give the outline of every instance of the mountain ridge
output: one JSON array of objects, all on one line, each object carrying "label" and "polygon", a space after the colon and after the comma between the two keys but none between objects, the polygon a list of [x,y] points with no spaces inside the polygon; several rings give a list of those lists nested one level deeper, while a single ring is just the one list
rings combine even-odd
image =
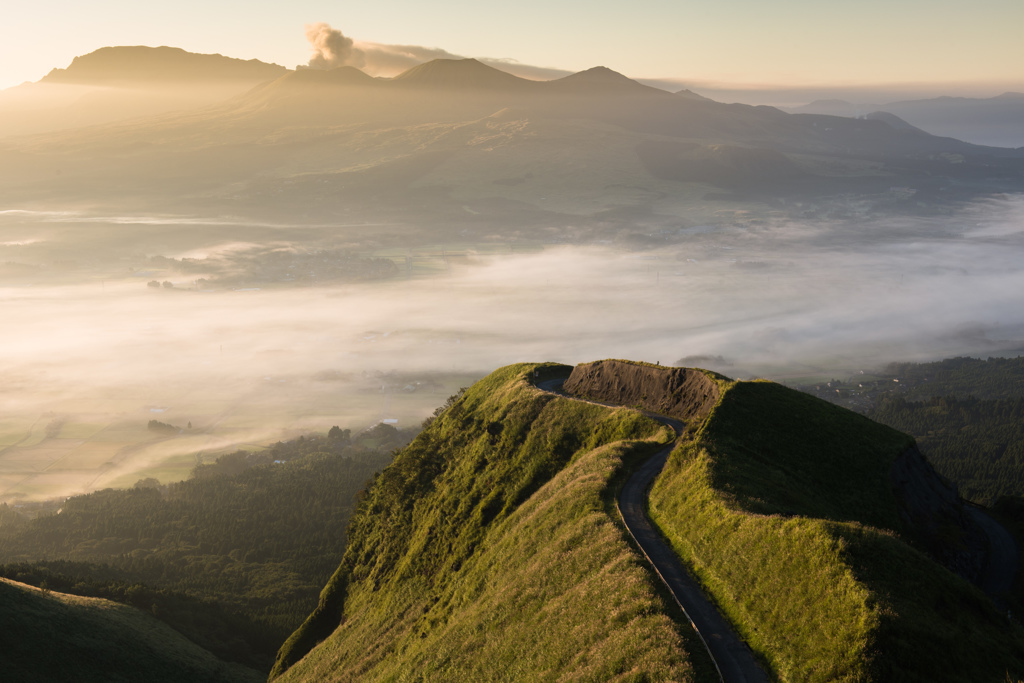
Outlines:
[{"label": "mountain ridge", "polygon": [[277,64],[266,63],[256,59],[244,60],[216,54],[205,54],[189,52],[179,48],[164,46],[157,47],[141,46],[110,46],[74,58],[68,67],[52,69],[40,82],[69,84],[108,85],[130,82],[147,84],[190,81],[208,82],[224,80],[265,81],[284,75],[289,70]]},{"label": "mountain ridge", "polygon": [[[672,397],[646,395],[656,405],[678,404],[694,420],[651,491],[652,519],[776,678],[795,681],[998,680],[1024,672],[1024,634],[1011,629],[982,594],[903,540],[897,495],[891,487],[890,471],[912,438],[810,396],[767,382],[738,382],[703,373],[721,392],[717,399],[699,376],[686,373],[662,386]],[[443,678],[489,680],[508,673],[530,679],[535,633],[520,620],[541,613],[537,626],[570,635],[608,613],[585,606],[624,599],[621,584],[605,597],[550,594],[535,603],[537,586],[595,585],[582,578],[590,571],[581,559],[554,561],[548,554],[583,547],[528,522],[540,508],[548,511],[554,529],[568,524],[565,494],[590,507],[591,525],[610,513],[608,504],[584,503],[578,476],[589,470],[594,494],[607,500],[619,480],[665,440],[638,412],[543,394],[532,385],[578,372],[555,364],[527,364],[500,369],[455,398],[374,483],[353,519],[352,543],[314,613],[282,649],[272,677],[282,681],[383,680],[412,673]],[[565,654],[536,663],[547,673],[580,670],[584,661]],[[627,673],[661,680],[666,675],[635,659],[629,650]],[[625,361],[603,361],[653,377],[674,369]],[[622,460],[596,479],[589,468],[611,453]],[[610,391],[635,383],[614,374],[601,382]],[[696,668],[699,651],[689,646],[684,656]],[[627,456],[627,440],[649,445]],[[601,624],[598,628],[614,639],[620,627]],[[622,396],[643,397],[638,385]],[[645,603],[656,615],[668,608]],[[519,647],[511,660],[506,650],[514,643]],[[358,644],[374,642],[372,654]],[[916,478],[913,466],[899,471]],[[709,399],[715,406],[701,419]]]}]

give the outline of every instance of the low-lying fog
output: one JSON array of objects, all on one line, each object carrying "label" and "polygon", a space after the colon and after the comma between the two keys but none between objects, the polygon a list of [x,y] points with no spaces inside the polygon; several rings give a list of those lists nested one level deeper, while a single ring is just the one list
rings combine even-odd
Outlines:
[{"label": "low-lying fog", "polygon": [[[406,275],[360,284],[208,291],[147,286],[145,277],[90,278],[78,283],[0,275],[3,328],[0,352],[0,500],[47,498],[110,485],[129,486],[140,476],[185,477],[197,451],[220,452],[239,443],[263,443],[334,424],[358,428],[388,417],[413,426],[461,385],[497,367],[519,361],[551,360],[572,363],[609,357],[699,365],[744,378],[757,374],[782,379],[826,375],[841,377],[891,361],[1012,353],[1024,347],[1024,199],[1014,198],[983,202],[950,219],[887,219],[878,223],[689,228],[655,251],[625,252],[599,246],[550,246],[530,252],[446,259],[434,275]],[[0,214],[0,264],[17,262],[16,251],[31,246],[33,225],[46,236],[47,216]],[[145,430],[151,418],[182,428],[176,437]],[[198,252],[182,248],[168,258]]]}]

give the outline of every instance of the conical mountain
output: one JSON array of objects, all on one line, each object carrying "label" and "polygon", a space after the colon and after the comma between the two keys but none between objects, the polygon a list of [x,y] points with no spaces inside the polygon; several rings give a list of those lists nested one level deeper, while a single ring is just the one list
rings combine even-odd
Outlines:
[{"label": "conical mountain", "polygon": [[527,89],[535,87],[538,83],[521,78],[486,65],[475,59],[437,59],[414,67],[393,78],[391,82],[401,85],[423,87],[436,87],[466,89]]},{"label": "conical mountain", "polygon": [[668,95],[665,91],[638,83],[622,74],[603,66],[597,66],[550,82],[550,87],[559,91],[601,93],[617,93],[635,95]]}]

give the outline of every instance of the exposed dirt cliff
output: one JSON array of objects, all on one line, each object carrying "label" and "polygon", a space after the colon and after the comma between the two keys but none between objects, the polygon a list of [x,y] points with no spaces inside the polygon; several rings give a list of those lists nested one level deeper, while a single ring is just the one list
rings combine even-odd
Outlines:
[{"label": "exposed dirt cliff", "polygon": [[578,397],[636,407],[663,415],[687,420],[706,417],[719,399],[720,391],[715,381],[701,370],[689,368],[670,368],[617,360],[603,360],[576,366],[562,387],[565,392]]}]

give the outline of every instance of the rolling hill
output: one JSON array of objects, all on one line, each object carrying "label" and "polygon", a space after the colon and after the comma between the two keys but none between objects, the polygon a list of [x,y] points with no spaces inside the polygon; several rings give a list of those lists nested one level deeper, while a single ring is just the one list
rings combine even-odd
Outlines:
[{"label": "rolling hill", "polygon": [[175,683],[182,681],[202,681],[212,683],[255,683],[263,679],[259,672],[220,660],[146,613],[131,607],[96,598],[86,598],[42,590],[0,578],[0,628],[4,634],[3,652],[0,656],[0,675],[6,680],[28,683],[40,683],[58,680],[105,683],[140,681]]},{"label": "rolling hill", "polygon": [[1024,147],[1024,93],[1008,92],[990,98],[943,97],[882,103],[853,103],[841,100],[819,100],[788,111],[852,117],[870,115],[875,111],[897,116],[933,134],[989,145],[1014,148]]},{"label": "rolling hill", "polygon": [[978,580],[986,551],[955,492],[937,476],[907,436],[838,407],[769,382],[733,382],[715,374],[673,376],[679,370],[618,361],[569,367],[547,364],[504,367],[472,387],[437,419],[376,478],[353,517],[346,554],[314,612],[282,648],[272,678],[279,681],[392,680],[414,675],[435,680],[571,679],[576,680],[675,680],[713,677],[686,621],[660,597],[652,576],[625,538],[612,501],[625,474],[672,436],[657,422],[630,408],[601,405],[537,390],[533,383],[561,377],[572,395],[686,416],[689,425],[650,494],[650,515],[775,681],[1001,681],[1024,672],[1024,631],[997,612],[986,595],[942,564]]}]

